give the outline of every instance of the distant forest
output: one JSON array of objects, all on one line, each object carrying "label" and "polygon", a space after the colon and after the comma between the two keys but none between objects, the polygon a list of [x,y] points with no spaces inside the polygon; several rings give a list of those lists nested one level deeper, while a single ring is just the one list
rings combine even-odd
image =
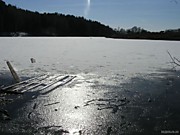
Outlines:
[{"label": "distant forest", "polygon": [[72,15],[65,15],[57,13],[43,13],[43,14],[36,12],[34,12],[27,10],[20,9],[15,6],[9,4],[7,5],[4,1],[0,0],[0,36],[92,36],[105,37],[114,38],[137,39],[151,39],[174,40],[180,40],[180,29],[168,30],[157,32],[151,32],[135,26],[133,28],[125,30],[124,28],[113,29],[99,22],[85,19],[84,17],[76,17]]},{"label": "distant forest", "polygon": [[15,33],[20,32],[28,33],[29,36],[102,36],[109,37],[114,34],[114,30],[109,27],[102,24],[96,21],[86,20],[85,18],[81,17],[76,17],[72,15],[65,15],[57,13],[45,13],[41,14],[37,12],[33,12],[26,10],[20,9],[14,6],[10,5],[6,5],[5,2],[4,2],[0,0],[0,31],[1,35],[7,35]]}]

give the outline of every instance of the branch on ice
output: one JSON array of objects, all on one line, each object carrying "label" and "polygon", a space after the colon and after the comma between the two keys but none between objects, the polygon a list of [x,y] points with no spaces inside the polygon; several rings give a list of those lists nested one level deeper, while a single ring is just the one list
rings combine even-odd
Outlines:
[{"label": "branch on ice", "polygon": [[172,61],[171,63],[173,64],[173,68],[178,67],[176,66],[180,66],[180,60],[175,57],[172,56],[168,50],[167,52],[170,57]]}]

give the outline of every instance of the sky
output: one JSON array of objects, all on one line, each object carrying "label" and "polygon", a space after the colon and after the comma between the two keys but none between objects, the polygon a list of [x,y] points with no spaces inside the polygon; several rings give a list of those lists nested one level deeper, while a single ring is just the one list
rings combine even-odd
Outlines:
[{"label": "sky", "polygon": [[180,28],[180,0],[4,0],[7,4],[11,4],[23,9],[31,10],[32,11],[37,11],[42,13],[47,12],[52,13],[56,12],[64,14],[68,14],[76,16],[82,16],[88,19],[101,22],[101,23],[109,26],[112,28],[122,28],[127,29],[136,26],[152,31],[159,31],[169,29],[173,29]]}]

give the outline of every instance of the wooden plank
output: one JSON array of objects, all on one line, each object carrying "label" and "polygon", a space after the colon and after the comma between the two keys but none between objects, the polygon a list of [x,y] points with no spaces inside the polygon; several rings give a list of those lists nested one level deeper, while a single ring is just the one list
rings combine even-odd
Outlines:
[{"label": "wooden plank", "polygon": [[7,91],[1,90],[2,93],[13,94],[24,94],[22,92],[14,91]]},{"label": "wooden plank", "polygon": [[[69,77],[64,79],[64,80],[59,81],[50,86],[51,88],[51,89],[55,89],[68,83],[73,80],[76,76],[69,76]],[[53,87],[51,87],[51,86],[52,86]]]},{"label": "wooden plank", "polygon": [[25,83],[26,84],[29,82],[38,78],[40,78],[44,76],[48,76],[46,75],[40,75],[42,76],[32,78],[21,82],[19,83],[14,84],[6,87],[3,87],[2,90],[6,90],[5,91],[13,88],[14,87],[21,85]]},{"label": "wooden plank", "polygon": [[1,88],[1,92],[5,93],[14,94],[22,94],[27,91],[30,90],[34,89],[35,90],[42,91],[40,90],[45,90],[46,88],[47,92],[49,92],[55,89],[68,83],[73,80],[76,76],[64,75],[66,76],[58,75],[42,75],[44,76],[36,77],[32,78],[24,81],[7,87]]},{"label": "wooden plank", "polygon": [[47,88],[55,84],[56,83],[61,81],[69,77],[69,75],[62,77],[59,79],[53,82],[46,86],[41,89],[42,90]]},{"label": "wooden plank", "polygon": [[22,90],[22,92],[25,92],[29,90],[34,89],[40,86],[43,86],[41,87],[46,86],[49,84],[49,83],[53,81],[53,79],[55,79],[60,76],[62,75],[53,75],[55,76],[50,76],[50,77],[43,80],[42,80],[35,85],[32,85],[32,87],[28,87],[27,89]]},{"label": "wooden plank", "polygon": [[19,83],[20,81],[20,79],[18,75],[17,74],[9,61],[6,62],[8,66],[13,77],[16,82]]},{"label": "wooden plank", "polygon": [[16,90],[19,91],[28,87],[32,86],[32,87],[39,84],[38,80],[39,81],[41,81],[49,77],[48,76],[47,74],[45,77],[44,75],[44,77],[39,79],[38,77],[36,80],[34,80],[31,82],[27,84],[22,86],[23,87],[19,87],[17,88],[12,90]]}]

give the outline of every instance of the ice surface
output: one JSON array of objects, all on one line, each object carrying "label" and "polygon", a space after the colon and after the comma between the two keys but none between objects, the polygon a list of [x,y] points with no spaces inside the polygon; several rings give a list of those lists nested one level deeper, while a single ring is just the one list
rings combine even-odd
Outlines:
[{"label": "ice surface", "polygon": [[[49,73],[54,74],[72,74],[77,76],[73,82],[63,88],[59,88],[47,94],[42,94],[30,91],[17,99],[13,103],[3,107],[9,112],[12,119],[5,123],[0,123],[0,133],[13,134],[66,134],[70,135],[75,134],[91,134],[95,135],[120,134],[158,134],[164,129],[171,129],[178,130],[177,128],[180,123],[179,114],[179,102],[180,94],[179,90],[180,86],[179,71],[175,72],[171,70],[173,66],[169,63],[171,60],[167,54],[167,50],[175,57],[180,58],[180,41],[131,40],[102,38],[96,37],[35,37],[17,37],[11,38],[0,38],[0,75],[1,83],[7,85],[11,83],[9,71],[5,62],[7,60],[11,62],[21,78],[25,78]],[[35,59],[36,63],[31,63],[31,58]]]},{"label": "ice surface", "polygon": [[[8,69],[5,63],[5,60],[9,60],[14,66],[18,71],[29,73],[42,72],[54,72],[83,73],[98,73],[102,74],[111,73],[119,73],[123,72],[126,74],[131,74],[151,72],[160,68],[165,68],[169,65],[170,59],[166,51],[169,50],[173,56],[180,58],[180,42],[176,41],[167,41],[133,40],[126,40],[102,38],[83,37],[53,37],[35,38],[31,37],[27,38],[17,37],[13,38],[12,37],[8,38],[0,38],[0,70]],[[29,60],[33,57],[37,62],[36,64],[32,64]]]}]

